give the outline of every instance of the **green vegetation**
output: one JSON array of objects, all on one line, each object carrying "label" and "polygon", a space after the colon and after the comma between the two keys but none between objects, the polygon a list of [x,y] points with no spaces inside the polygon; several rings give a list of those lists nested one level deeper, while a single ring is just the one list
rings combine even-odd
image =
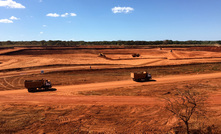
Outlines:
[{"label": "green vegetation", "polygon": [[82,41],[67,41],[55,40],[51,40],[47,41],[44,40],[40,41],[4,41],[0,42],[0,47],[17,46],[45,46],[43,47],[52,46],[72,46],[91,45],[110,45],[119,46],[123,45],[130,46],[136,45],[135,46],[139,45],[143,46],[148,45],[164,45],[168,46],[172,45],[183,46],[194,46],[201,45],[203,46],[208,45],[221,44],[221,40],[215,41],[195,41],[197,40],[181,41],[165,40],[159,41],[132,41],[134,40],[128,41],[120,41],[122,40],[116,41],[94,41],[90,42]]}]

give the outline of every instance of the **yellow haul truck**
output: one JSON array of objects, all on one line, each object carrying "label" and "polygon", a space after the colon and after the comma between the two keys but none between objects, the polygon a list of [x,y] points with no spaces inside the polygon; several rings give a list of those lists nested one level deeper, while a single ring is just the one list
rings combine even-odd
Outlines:
[{"label": "yellow haul truck", "polygon": [[131,73],[131,78],[135,81],[147,81],[151,79],[152,78],[151,74],[150,74],[145,71],[143,72],[141,72]]},{"label": "yellow haul truck", "polygon": [[26,86],[24,87],[28,89],[28,92],[34,92],[40,90],[54,90],[50,87],[52,87],[50,80],[46,80],[42,79],[43,80],[25,80],[24,85]]}]

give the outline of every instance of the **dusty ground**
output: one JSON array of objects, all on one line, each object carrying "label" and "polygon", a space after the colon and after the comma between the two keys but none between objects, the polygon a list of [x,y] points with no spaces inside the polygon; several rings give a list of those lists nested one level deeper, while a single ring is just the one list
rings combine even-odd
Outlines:
[{"label": "dusty ground", "polygon": [[[0,50],[1,55],[0,58],[1,65],[0,63],[1,71],[9,69],[13,70],[14,69],[24,69],[28,68],[39,67],[42,69],[48,68],[48,66],[56,67],[57,70],[62,68],[67,67],[73,69],[89,69],[90,65],[93,69],[102,68],[116,68],[148,66],[171,65],[184,64],[197,63],[220,62],[221,58],[220,51],[219,47],[217,47],[216,51],[197,51],[195,47],[193,50],[184,50],[183,48],[179,49],[177,48],[171,52],[169,51],[174,48],[167,48],[160,50],[159,48],[143,49],[142,48],[138,49],[93,49],[92,48],[88,49],[67,49],[63,50],[55,49],[30,49],[25,48],[21,49],[14,48],[17,50],[10,52],[4,50]],[[140,53],[141,56],[137,58],[133,58],[131,55],[134,53]],[[98,57],[98,53],[105,53],[106,58],[102,57]],[[61,66],[65,64],[67,66]]]},{"label": "dusty ground", "polygon": [[[19,48],[7,50],[0,50],[0,75],[0,133],[165,133],[175,131],[180,125],[179,131],[183,131],[185,127],[179,120],[164,109],[165,100],[162,98],[173,96],[175,90],[195,90],[208,96],[205,108],[208,111],[205,118],[194,118],[190,120],[191,130],[201,130],[204,132],[220,133],[221,123],[221,86],[220,82],[221,78],[221,51],[220,47],[166,48],[162,50],[158,48],[122,49],[107,49],[90,47],[78,49],[70,48],[61,50],[57,48],[46,50],[42,48]],[[53,91],[29,93],[24,88],[23,83],[25,79],[39,79],[44,78],[51,79],[57,91]],[[155,80],[141,83],[133,82],[130,78],[130,71],[146,70],[150,71]],[[130,55],[134,53],[140,53],[142,57],[134,58]],[[107,57],[97,57],[100,52],[105,54]],[[44,70],[46,74],[40,74],[40,70]]]}]

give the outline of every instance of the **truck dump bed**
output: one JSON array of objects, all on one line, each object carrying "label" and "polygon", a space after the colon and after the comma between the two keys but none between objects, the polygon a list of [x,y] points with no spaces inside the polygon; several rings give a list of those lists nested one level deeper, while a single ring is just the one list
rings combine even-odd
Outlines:
[{"label": "truck dump bed", "polygon": [[141,72],[131,73],[131,78],[135,81],[146,81],[151,79],[151,75],[144,71],[145,72]]},{"label": "truck dump bed", "polygon": [[44,80],[25,80],[25,87],[28,89],[33,89],[40,88],[44,86]]},{"label": "truck dump bed", "polygon": [[131,73],[131,78],[137,79],[146,78],[147,74],[148,73],[138,72],[136,73]]}]

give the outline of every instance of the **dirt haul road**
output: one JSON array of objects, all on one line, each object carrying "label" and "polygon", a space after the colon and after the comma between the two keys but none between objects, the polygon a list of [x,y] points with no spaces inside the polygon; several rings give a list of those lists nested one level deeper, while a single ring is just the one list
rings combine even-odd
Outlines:
[{"label": "dirt haul road", "polygon": [[[54,87],[58,90],[54,92],[44,92],[28,93],[26,89],[21,90],[1,91],[0,94],[0,103],[9,102],[13,102],[20,103],[18,102],[26,103],[24,102],[30,103],[34,103],[55,104],[67,104],[76,105],[87,104],[91,105],[98,104],[120,105],[121,104],[144,105],[150,105],[162,103],[162,101],[158,98],[149,97],[133,96],[83,96],[76,94],[80,91],[84,91],[103,90],[107,89],[109,90],[118,88],[123,87],[134,87],[138,86],[154,84],[171,83],[183,81],[199,80],[204,79],[217,78],[221,78],[221,72],[219,73],[204,74],[190,75],[180,75],[164,77],[155,79],[155,81],[143,82],[138,83],[131,80],[120,81],[116,81],[100,83],[96,83],[80,85],[60,86]],[[211,99],[217,103],[217,104],[221,104],[221,100],[220,98],[221,94],[217,94],[219,95],[214,95]]]}]

